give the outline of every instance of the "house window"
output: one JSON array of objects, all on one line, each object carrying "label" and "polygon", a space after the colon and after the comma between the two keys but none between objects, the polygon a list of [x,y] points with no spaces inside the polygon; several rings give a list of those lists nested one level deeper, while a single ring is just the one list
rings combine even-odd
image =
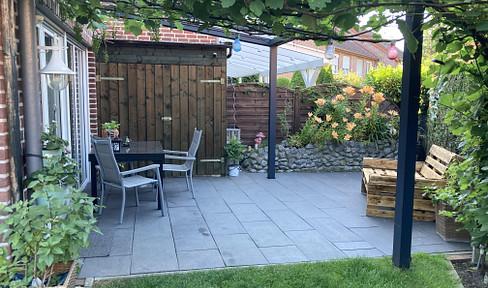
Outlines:
[{"label": "house window", "polygon": [[357,66],[356,68],[356,72],[358,76],[363,77],[363,60],[361,59],[357,59],[356,66]]},{"label": "house window", "polygon": [[339,55],[337,54],[335,54],[335,56],[331,61],[330,59],[330,64],[332,69],[332,73],[335,74],[339,73],[338,72],[338,61]]},{"label": "house window", "polygon": [[345,75],[349,74],[350,70],[350,57],[348,56],[343,56],[343,63],[342,68],[344,76]]},{"label": "house window", "polygon": [[[64,51],[63,59],[69,68],[76,72],[67,88],[58,92],[54,91],[48,87],[44,76],[41,76],[41,97],[42,127],[47,128],[51,123],[56,123],[57,127],[55,133],[64,139],[68,141],[71,149],[71,156],[76,162],[81,172],[79,176],[80,180],[80,185],[85,185],[88,180],[89,169],[88,160],[88,154],[90,150],[89,136],[88,91],[88,61],[86,48],[79,46],[75,41],[64,36],[55,28],[45,23],[37,25],[40,46],[53,46],[55,37],[59,40],[57,44],[68,48]],[[40,69],[42,69],[49,61],[51,54],[51,50],[42,50],[39,55]]]},{"label": "house window", "polygon": [[373,68],[373,63],[370,61],[366,61],[366,73],[369,73]]}]

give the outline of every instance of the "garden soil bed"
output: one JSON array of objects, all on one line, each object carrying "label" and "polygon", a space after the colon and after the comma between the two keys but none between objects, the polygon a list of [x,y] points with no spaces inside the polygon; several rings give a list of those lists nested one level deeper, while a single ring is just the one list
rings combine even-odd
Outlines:
[{"label": "garden soil bed", "polygon": [[456,257],[456,259],[451,259],[451,262],[459,277],[462,283],[465,288],[481,288],[481,287],[485,288],[488,286],[483,283],[483,276],[476,269],[476,263],[471,263],[471,255],[467,255],[464,257]]}]

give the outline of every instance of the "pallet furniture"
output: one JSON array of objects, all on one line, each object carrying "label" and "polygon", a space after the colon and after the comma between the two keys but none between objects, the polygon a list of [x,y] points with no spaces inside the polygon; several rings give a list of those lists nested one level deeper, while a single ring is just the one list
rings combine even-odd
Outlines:
[{"label": "pallet furniture", "polygon": [[[395,211],[396,184],[397,178],[397,161],[388,159],[367,158],[363,158],[363,171],[361,192],[366,193],[367,201],[366,215],[388,218],[393,218]],[[424,197],[425,187],[444,187],[446,183],[444,174],[449,165],[452,161],[460,159],[458,155],[436,145],[432,145],[426,158],[425,162],[417,162],[415,175],[413,219],[419,221],[435,221],[435,208],[431,201],[428,197]]]}]

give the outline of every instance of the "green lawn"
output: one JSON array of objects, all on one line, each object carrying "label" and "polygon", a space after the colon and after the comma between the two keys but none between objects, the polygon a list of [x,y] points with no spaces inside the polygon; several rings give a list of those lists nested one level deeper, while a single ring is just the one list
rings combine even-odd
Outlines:
[{"label": "green lawn", "polygon": [[129,287],[133,288],[168,287],[182,288],[187,287],[296,287],[304,288],[309,287],[425,287],[455,287],[456,281],[449,272],[449,266],[443,255],[430,255],[422,253],[415,253],[410,270],[402,270],[394,267],[390,257],[378,258],[352,258],[323,262],[282,265],[276,265],[257,267],[234,268],[195,272],[128,278],[97,282],[95,288],[120,288]]}]

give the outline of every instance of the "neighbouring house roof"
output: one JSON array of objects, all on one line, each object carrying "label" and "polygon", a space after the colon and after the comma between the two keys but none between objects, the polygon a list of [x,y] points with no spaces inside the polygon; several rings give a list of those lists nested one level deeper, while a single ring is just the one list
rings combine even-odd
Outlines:
[{"label": "neighbouring house roof", "polygon": [[[228,59],[227,74],[230,77],[243,77],[258,74],[261,76],[269,76],[269,63],[270,47],[245,42],[241,42],[241,51],[237,52],[233,51],[233,55]],[[278,47],[277,72],[278,74],[320,67],[323,65],[323,58],[312,56],[287,49],[282,47]]]}]

